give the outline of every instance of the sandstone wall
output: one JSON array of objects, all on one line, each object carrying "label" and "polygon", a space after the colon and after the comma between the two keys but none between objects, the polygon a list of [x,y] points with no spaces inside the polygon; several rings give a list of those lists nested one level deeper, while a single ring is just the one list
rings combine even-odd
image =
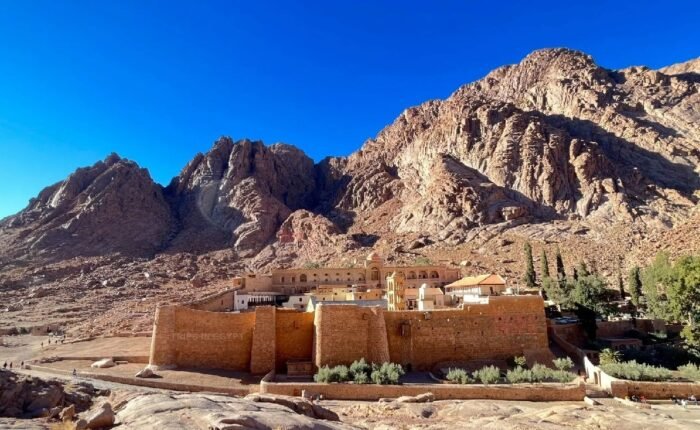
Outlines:
[{"label": "sandstone wall", "polygon": [[276,346],[276,309],[271,306],[255,307],[255,322],[253,334],[252,346],[250,352],[251,356],[250,361],[250,372],[256,374],[265,374],[275,368]]},{"label": "sandstone wall", "polygon": [[353,305],[320,305],[314,314],[279,310],[273,307],[257,307],[255,311],[235,314],[195,310],[179,306],[166,306],[158,308],[152,341],[150,364],[160,366],[198,367],[249,370],[253,373],[265,373],[271,370],[285,372],[287,360],[313,361],[316,366],[344,364],[363,358],[371,362],[393,361],[416,370],[427,370],[442,362],[462,362],[481,359],[507,359],[517,355],[535,356],[548,348],[547,332],[542,299],[536,296],[492,297],[489,303],[467,306],[463,309],[438,310],[426,312],[416,311],[386,312],[377,307],[370,308]]},{"label": "sandstone wall", "polygon": [[662,320],[640,319],[633,320],[628,320],[612,321],[598,322],[596,336],[599,338],[610,338],[623,337],[624,333],[631,330],[637,330],[645,333],[660,332],[665,332],[666,330],[665,324]]},{"label": "sandstone wall", "polygon": [[546,349],[548,345],[546,323],[542,298],[535,296],[521,296],[519,297],[492,297],[488,304],[479,304],[466,306],[461,310],[438,310],[426,313],[413,311],[389,312],[385,313],[386,327],[391,361],[416,369],[428,370],[440,362],[454,362],[485,359],[507,359],[517,355],[523,355],[526,350]]},{"label": "sandstone wall", "polygon": [[316,336],[314,348],[314,361],[317,366],[344,364],[348,364],[357,359],[364,358],[368,361],[379,362],[387,361],[389,357],[386,332],[383,328],[384,324],[383,309],[376,307],[360,307],[356,305],[321,305],[315,310],[315,324]]},{"label": "sandstone wall", "polygon": [[418,370],[427,370],[442,362],[456,362],[483,359],[506,359],[530,351],[548,348],[547,331],[542,298],[535,296],[515,297],[493,297],[488,304],[467,306],[463,309],[438,310],[427,312],[411,311],[385,312],[378,308],[364,308],[352,305],[332,306],[321,305],[316,312],[315,365],[327,365],[346,364],[363,357],[369,361],[381,362],[389,360]]},{"label": "sandstone wall", "polygon": [[276,331],[275,335],[276,349],[276,371],[285,374],[287,361],[299,360],[300,361],[312,361],[312,356],[314,332],[314,313],[287,311],[277,309],[275,327]]},{"label": "sandstone wall", "polygon": [[237,314],[200,311],[180,306],[162,306],[157,311],[151,350],[150,363],[154,365],[167,366],[217,368],[247,371],[250,367],[253,334],[256,318],[256,313],[243,313]]},{"label": "sandstone wall", "polygon": [[230,289],[225,291],[211,295],[195,302],[188,304],[188,307],[192,309],[205,311],[218,312],[234,309],[235,301],[235,289]]}]

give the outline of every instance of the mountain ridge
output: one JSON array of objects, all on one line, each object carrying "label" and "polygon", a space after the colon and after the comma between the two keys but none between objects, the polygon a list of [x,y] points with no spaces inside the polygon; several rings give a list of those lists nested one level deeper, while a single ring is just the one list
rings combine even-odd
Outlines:
[{"label": "mountain ridge", "polygon": [[[59,282],[78,286],[97,281],[98,267],[112,268],[110,279],[131,279],[140,270],[155,271],[170,279],[196,281],[223,279],[243,271],[318,262],[348,265],[373,249],[395,262],[410,262],[419,256],[463,265],[465,272],[493,271],[517,278],[524,270],[517,251],[524,241],[532,241],[536,254],[560,246],[570,264],[585,260],[611,280],[631,265],[644,261],[661,248],[672,253],[700,251],[700,241],[686,237],[698,228],[696,210],[700,195],[700,82],[696,59],[657,70],[636,66],[614,71],[598,66],[589,54],[561,48],[535,51],[516,64],[499,67],[481,79],[457,88],[449,97],[411,106],[348,157],[327,157],[316,163],[296,146],[220,137],[207,152],[196,154],[167,185],[156,184],[145,169],[114,154],[42,190],[23,211],[0,221],[0,283],[18,285]],[[683,241],[673,240],[676,226]]]}]

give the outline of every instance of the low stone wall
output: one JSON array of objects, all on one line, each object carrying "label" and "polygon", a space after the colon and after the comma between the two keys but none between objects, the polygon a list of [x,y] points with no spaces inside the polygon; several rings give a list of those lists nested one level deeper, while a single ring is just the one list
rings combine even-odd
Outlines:
[{"label": "low stone wall", "polygon": [[614,397],[623,398],[634,395],[651,399],[669,399],[673,397],[687,398],[688,396],[693,395],[700,398],[700,384],[692,382],[678,382],[666,381],[662,382],[642,381],[632,381],[616,378],[606,373],[598,367],[596,368],[601,388],[608,392]]},{"label": "low stone wall", "polygon": [[334,384],[316,383],[279,383],[267,381],[267,377],[260,382],[260,392],[279,395],[300,396],[303,389],[308,393],[322,395],[324,399],[341,400],[360,400],[375,401],[381,398],[397,398],[401,396],[414,396],[429,392],[434,394],[436,400],[459,399],[463,400],[477,399],[536,401],[582,401],[585,395],[585,384],[548,384],[489,385],[471,384],[467,385],[449,384],[424,384],[386,385],[338,383]]}]

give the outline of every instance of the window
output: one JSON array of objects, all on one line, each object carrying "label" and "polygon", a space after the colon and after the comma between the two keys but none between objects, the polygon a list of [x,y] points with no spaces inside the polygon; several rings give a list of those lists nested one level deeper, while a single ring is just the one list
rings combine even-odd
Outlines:
[{"label": "window", "polygon": [[285,282],[285,278],[283,275],[281,278],[281,283],[284,283]]},{"label": "window", "polygon": [[426,279],[427,277],[427,272],[425,271],[420,271],[418,275],[418,278],[421,279]]},{"label": "window", "polygon": [[305,283],[307,282],[307,275],[305,274],[301,274],[300,277],[300,282]]},{"label": "window", "polygon": [[372,268],[371,271],[371,278],[369,278],[373,281],[378,281],[379,279],[379,270],[376,268]]},{"label": "window", "polygon": [[296,282],[296,278],[297,277],[293,276],[291,278],[291,283],[295,283]]},{"label": "window", "polygon": [[416,279],[416,275],[414,271],[410,271],[408,275],[408,278],[406,279]]},{"label": "window", "polygon": [[435,279],[439,278],[439,274],[435,271],[433,271],[430,273],[430,277],[433,279]]}]

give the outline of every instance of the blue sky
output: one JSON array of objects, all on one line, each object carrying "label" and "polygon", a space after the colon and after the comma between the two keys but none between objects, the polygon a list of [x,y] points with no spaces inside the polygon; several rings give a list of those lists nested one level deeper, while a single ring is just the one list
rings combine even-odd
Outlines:
[{"label": "blue sky", "polygon": [[148,168],[155,180],[165,185],[198,151],[206,151],[219,135],[295,144],[317,161],[327,155],[347,155],[393,120],[403,109],[429,99],[447,97],[456,87],[479,78],[494,67],[517,62],[535,48],[564,46],[589,52],[600,65],[614,69],[639,64],[658,67],[700,56],[700,7],[697,2],[580,2],[500,1],[381,2],[377,1],[320,2],[232,1],[9,1],[0,1],[0,217],[18,211],[45,186],[60,180],[78,167],[91,164],[113,151]]}]

